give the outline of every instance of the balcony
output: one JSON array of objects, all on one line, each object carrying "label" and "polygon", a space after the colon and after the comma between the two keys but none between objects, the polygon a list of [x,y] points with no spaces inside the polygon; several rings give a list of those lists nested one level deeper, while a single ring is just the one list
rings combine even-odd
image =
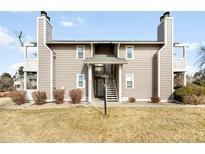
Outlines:
[{"label": "balcony", "polygon": [[174,43],[174,53],[173,57],[174,55],[173,64],[173,71],[176,72],[185,72],[186,70],[186,50],[188,46],[188,44],[184,43]]},{"label": "balcony", "polygon": [[32,42],[24,44],[25,49],[24,56],[24,71],[27,72],[37,72],[37,46],[36,42]]},{"label": "balcony", "polygon": [[186,59],[184,58],[174,58],[173,61],[173,71],[175,72],[186,71]]},{"label": "balcony", "polygon": [[29,72],[37,72],[37,59],[25,59],[24,64],[24,71]]}]

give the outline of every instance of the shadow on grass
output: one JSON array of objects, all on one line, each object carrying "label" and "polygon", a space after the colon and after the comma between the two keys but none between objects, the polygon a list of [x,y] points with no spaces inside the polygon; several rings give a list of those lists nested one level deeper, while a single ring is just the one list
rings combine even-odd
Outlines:
[{"label": "shadow on grass", "polygon": [[[92,106],[89,107],[97,112],[103,116],[106,117],[108,116],[108,113],[107,114],[106,116],[104,111],[104,108],[103,108],[103,111],[98,108]],[[101,108],[102,109],[102,108]],[[108,112],[108,111],[107,112]]]}]

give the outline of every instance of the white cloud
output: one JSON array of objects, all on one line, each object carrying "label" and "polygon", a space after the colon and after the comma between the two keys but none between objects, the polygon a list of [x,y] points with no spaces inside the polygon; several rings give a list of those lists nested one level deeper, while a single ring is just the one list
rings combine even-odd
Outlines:
[{"label": "white cloud", "polygon": [[64,16],[61,16],[60,19],[61,21],[60,22],[61,26],[66,27],[71,27],[82,24],[84,21],[84,19],[80,17],[74,17],[70,18],[70,19]]},{"label": "white cloud", "polygon": [[70,21],[62,20],[61,23],[62,26],[65,27],[73,27],[75,25],[74,22]]},{"label": "white cloud", "polygon": [[193,64],[191,65],[192,64],[187,64],[187,72],[188,74],[193,76],[198,70],[199,72],[199,68]]},{"label": "white cloud", "polygon": [[9,34],[7,28],[1,27],[0,25],[0,44],[1,46],[5,46],[15,43],[15,38]]},{"label": "white cloud", "polygon": [[78,17],[77,16],[76,21],[78,21],[79,25],[80,24],[84,22],[84,18]]},{"label": "white cloud", "polygon": [[20,63],[15,63],[9,66],[8,68],[8,72],[12,74],[15,74],[16,70],[17,71],[20,66],[24,66],[24,63],[22,62],[18,62]]},{"label": "white cloud", "polygon": [[190,51],[198,52],[200,47],[205,45],[205,42],[194,42],[192,43],[188,43],[189,48],[188,46],[187,50]]},{"label": "white cloud", "polygon": [[[9,32],[7,28],[5,27],[0,26],[0,46],[5,47],[12,49],[17,49],[17,51],[24,52],[25,50],[25,48],[23,47],[21,47],[20,43],[16,37],[9,34]],[[25,35],[23,34],[22,40],[24,43],[28,43],[33,40],[33,37],[29,35]],[[31,49],[27,52],[33,52],[34,54],[34,49],[30,48]]]}]

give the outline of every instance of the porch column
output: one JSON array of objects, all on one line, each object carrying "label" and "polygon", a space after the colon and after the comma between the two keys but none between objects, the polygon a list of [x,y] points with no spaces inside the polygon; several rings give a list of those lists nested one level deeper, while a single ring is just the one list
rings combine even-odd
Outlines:
[{"label": "porch column", "polygon": [[24,72],[24,90],[28,89],[27,88],[27,72]]},{"label": "porch column", "polygon": [[119,65],[119,82],[118,86],[119,84],[119,90],[118,88],[119,92],[119,102],[123,101],[122,100],[122,65]]},{"label": "porch column", "polygon": [[184,74],[184,81],[183,85],[186,86],[186,72],[182,73]]},{"label": "porch column", "polygon": [[89,64],[88,67],[88,102],[91,102],[92,100],[92,65]]}]

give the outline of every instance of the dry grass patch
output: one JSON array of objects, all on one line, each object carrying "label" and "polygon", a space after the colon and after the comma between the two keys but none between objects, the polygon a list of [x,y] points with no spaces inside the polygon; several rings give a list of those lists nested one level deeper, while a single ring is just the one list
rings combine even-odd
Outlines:
[{"label": "dry grass patch", "polygon": [[102,115],[103,108],[93,108],[73,107],[66,109],[52,109],[30,110],[12,110],[0,109],[0,142],[205,142],[205,109],[195,108],[120,108],[110,108],[108,111],[108,116],[106,117]]},{"label": "dry grass patch", "polygon": [[4,105],[13,103],[10,97],[0,97],[0,106],[3,106]]}]

